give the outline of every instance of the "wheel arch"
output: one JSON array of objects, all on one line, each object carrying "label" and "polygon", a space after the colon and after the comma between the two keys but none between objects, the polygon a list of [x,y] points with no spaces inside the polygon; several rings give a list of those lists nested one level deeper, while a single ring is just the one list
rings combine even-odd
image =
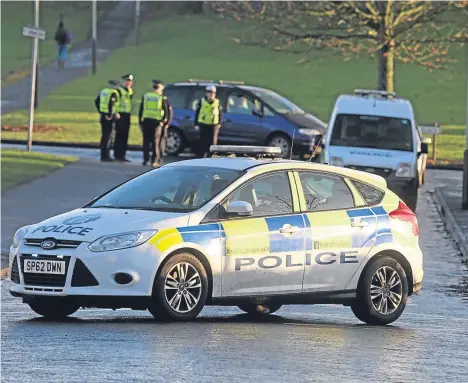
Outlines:
[{"label": "wheel arch", "polygon": [[179,152],[182,152],[187,145],[188,140],[186,135],[181,126],[173,122],[169,126],[168,130],[167,135],[169,134],[169,130],[172,129],[173,131],[177,131],[180,135],[181,139],[181,151]]},{"label": "wheel arch", "polygon": [[275,130],[275,131],[269,133],[265,139],[265,144],[268,143],[268,142],[272,137],[277,136],[283,136],[289,139],[290,142],[292,142],[292,138],[287,132],[279,130]]}]

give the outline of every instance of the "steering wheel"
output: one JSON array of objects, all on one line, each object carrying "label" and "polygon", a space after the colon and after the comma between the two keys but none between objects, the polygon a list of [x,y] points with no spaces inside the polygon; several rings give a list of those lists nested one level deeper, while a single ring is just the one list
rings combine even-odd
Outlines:
[{"label": "steering wheel", "polygon": [[152,198],[151,202],[153,202],[153,203],[157,201],[158,200],[160,200],[168,204],[172,204],[172,201],[168,198],[162,195],[159,195]]}]

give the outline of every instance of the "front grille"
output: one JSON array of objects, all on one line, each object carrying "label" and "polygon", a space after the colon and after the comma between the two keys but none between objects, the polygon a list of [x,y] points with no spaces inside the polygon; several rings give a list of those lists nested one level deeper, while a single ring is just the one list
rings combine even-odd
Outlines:
[{"label": "front grille", "polygon": [[[67,240],[55,240],[56,244],[55,248],[53,249],[64,248],[76,248],[82,243],[81,241]],[[25,239],[23,244],[30,246],[35,246],[40,247],[42,242],[46,239]]]},{"label": "front grille", "polygon": [[351,166],[346,166],[346,167],[351,169],[358,170],[378,175],[385,178],[389,177],[392,173],[392,169],[390,168],[386,168],[367,166],[359,166],[349,165]]},{"label": "front grille", "polygon": [[96,286],[100,285],[96,279],[86,266],[80,259],[76,259],[76,260],[72,277],[71,286],[74,287]]},{"label": "front grille", "polygon": [[[23,270],[24,285],[41,286],[64,287],[68,270],[70,260],[70,256],[39,255],[36,257],[34,257],[30,254],[22,254],[20,258],[21,262],[21,270]],[[65,261],[65,274],[51,274],[29,273],[24,273],[24,263],[25,259],[42,260],[48,260]]]},{"label": "front grille", "polygon": [[18,265],[17,260],[17,258],[16,255],[13,261],[10,273],[10,281],[16,284],[20,284],[20,278]]}]

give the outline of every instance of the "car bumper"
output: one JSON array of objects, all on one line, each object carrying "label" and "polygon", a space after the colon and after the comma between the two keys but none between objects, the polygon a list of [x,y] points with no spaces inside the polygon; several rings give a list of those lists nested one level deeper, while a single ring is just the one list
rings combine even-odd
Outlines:
[{"label": "car bumper", "polygon": [[[59,297],[72,296],[143,297],[151,295],[154,278],[161,262],[161,255],[157,249],[146,243],[137,247],[121,250],[98,253],[94,253],[88,250],[87,244],[83,243],[78,248],[49,251],[42,250],[38,247],[22,246],[18,249],[11,249],[9,266],[12,271],[15,259],[19,278],[11,282],[10,291],[14,296],[55,296]],[[53,260],[65,260],[67,266],[65,275],[56,276],[49,274],[38,274],[24,273],[23,268],[24,259],[38,253],[37,260],[46,257]],[[118,284],[114,278],[117,273],[125,273],[132,277],[131,283],[123,284]],[[89,278],[88,272],[95,278]]]},{"label": "car bumper", "polygon": [[400,178],[393,176],[386,178],[388,188],[396,194],[401,198],[404,199],[408,197],[414,197],[417,192],[417,178]]}]

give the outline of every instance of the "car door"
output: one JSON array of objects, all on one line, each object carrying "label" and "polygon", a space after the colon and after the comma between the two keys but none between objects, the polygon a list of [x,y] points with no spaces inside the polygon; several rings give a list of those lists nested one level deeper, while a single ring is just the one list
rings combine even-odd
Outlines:
[{"label": "car door", "polygon": [[222,287],[222,294],[227,297],[232,296],[266,295],[281,293],[298,293],[302,291],[302,281],[304,269],[305,245],[305,223],[297,202],[297,190],[291,188],[290,180],[291,176],[286,172],[273,172],[250,181],[237,190],[221,205],[225,208],[231,201],[242,201],[249,202],[253,208],[253,215],[246,218],[221,218],[221,224],[225,247],[225,255],[223,264]]},{"label": "car door", "polygon": [[235,144],[254,144],[263,143],[262,137],[267,137],[266,128],[263,124],[263,119],[261,113],[261,102],[253,97],[249,94],[238,90],[232,90],[227,94],[226,105],[224,115],[224,121],[220,133],[220,138],[223,142]]},{"label": "car door", "polygon": [[306,237],[306,251],[303,290],[304,292],[329,291],[343,290],[373,246],[376,228],[376,216],[369,208],[362,206],[356,208],[353,193],[347,183],[342,177],[333,174],[309,171],[300,171],[295,175],[298,186],[300,199],[304,212],[305,223],[307,228]]}]

